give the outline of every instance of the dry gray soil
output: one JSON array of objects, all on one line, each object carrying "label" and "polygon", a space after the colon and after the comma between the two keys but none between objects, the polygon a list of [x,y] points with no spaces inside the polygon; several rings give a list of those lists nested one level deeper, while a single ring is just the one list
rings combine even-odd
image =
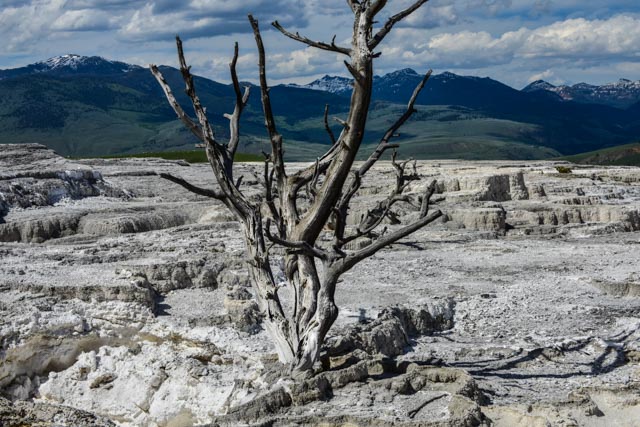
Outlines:
[{"label": "dry gray soil", "polygon": [[[417,163],[421,181],[412,183],[411,192],[419,193],[433,178],[438,181],[437,205],[446,215],[438,222],[370,258],[344,276],[337,293],[340,317],[332,330],[315,377],[303,382],[285,379],[262,323],[244,268],[239,227],[220,204],[188,193],[156,176],[156,172],[171,172],[202,186],[215,188],[208,166],[152,159],[68,161],[43,147],[0,145],[0,426],[111,426],[269,425],[544,426],[640,426],[640,168],[572,166],[572,173],[558,173],[553,162],[497,162],[429,161]],[[389,164],[379,164],[358,197],[352,213],[354,218],[387,192],[394,173]],[[261,164],[237,165],[249,192],[261,188],[252,171],[261,171]],[[408,220],[415,214],[409,206],[398,214]]]}]

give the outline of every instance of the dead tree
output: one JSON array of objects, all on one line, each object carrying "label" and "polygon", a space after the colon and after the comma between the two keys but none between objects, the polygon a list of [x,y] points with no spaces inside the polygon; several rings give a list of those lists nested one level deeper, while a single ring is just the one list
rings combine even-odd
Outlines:
[{"label": "dead tree", "polygon": [[[235,69],[238,56],[237,42],[230,70],[236,99],[234,113],[225,115],[230,121],[230,137],[227,143],[219,143],[196,92],[193,77],[186,62],[181,41],[176,38],[180,68],[197,120],[192,120],[183,110],[157,67],[149,66],[174,110],[185,125],[205,146],[206,153],[219,187],[216,191],[197,187],[176,176],[161,175],[192,192],[221,201],[234,213],[242,228],[248,257],[248,267],[257,300],[265,316],[264,325],[274,342],[281,362],[289,364],[293,376],[306,375],[318,359],[322,343],[339,313],[334,298],[338,278],[359,262],[427,225],[442,215],[441,211],[429,212],[429,202],[434,190],[433,183],[417,201],[404,194],[408,181],[416,177],[405,174],[407,163],[392,162],[396,172],[396,182],[388,198],[363,215],[357,227],[347,227],[350,203],[360,188],[364,177],[387,150],[397,148],[390,141],[415,110],[413,105],[432,72],[426,74],[411,96],[405,112],[388,130],[367,160],[354,169],[354,160],[362,143],[372,92],[373,60],[380,55],[374,51],[396,24],[422,6],[428,0],[420,0],[391,17],[376,31],[376,17],[386,5],[386,0],[346,0],[355,17],[350,47],[340,46],[333,40],[329,43],[314,41],[285,29],[276,21],[271,24],[286,36],[307,45],[345,56],[345,66],[354,79],[349,111],[345,120],[337,119],[343,127],[336,138],[328,124],[328,107],[324,114],[325,125],[333,144],[325,154],[307,167],[292,173],[286,169],[283,157],[283,139],[277,128],[271,105],[265,65],[265,51],[257,20],[249,16],[259,54],[259,84],[264,116],[271,147],[264,164],[263,178],[264,190],[259,202],[245,196],[233,174],[234,156],[238,147],[240,117],[247,103],[251,87],[241,88]],[[386,219],[394,218],[393,206],[402,202],[414,203],[419,209],[418,220],[390,231],[381,230]],[[283,259],[283,275],[292,300],[290,304],[283,304],[274,270],[276,251]],[[369,245],[357,250],[348,250],[346,244],[360,238],[372,239]],[[319,238],[330,232],[330,238]],[[332,230],[326,231],[330,221]]]}]

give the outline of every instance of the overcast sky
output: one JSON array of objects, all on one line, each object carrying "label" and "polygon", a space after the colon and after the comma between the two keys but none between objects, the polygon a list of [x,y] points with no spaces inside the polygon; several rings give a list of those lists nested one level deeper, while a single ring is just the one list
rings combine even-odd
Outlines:
[{"label": "overcast sky", "polygon": [[[94,55],[141,65],[152,63],[176,65],[173,35],[178,34],[184,39],[188,59],[196,73],[220,81],[228,81],[228,65],[234,41],[240,42],[239,71],[242,79],[254,81],[256,77],[256,50],[246,15],[251,12],[260,21],[268,55],[269,77],[272,83],[283,82],[306,83],[325,74],[347,74],[341,59],[334,54],[309,48],[287,39],[267,25],[273,20],[312,39],[330,41],[335,33],[337,41],[348,41],[353,15],[343,0],[0,0],[0,68],[13,68],[67,53]],[[589,0],[431,0],[388,37],[380,49],[383,55],[376,61],[376,73],[381,74],[409,66],[420,72],[432,67],[436,72],[449,71],[466,75],[490,76],[517,88],[541,78],[556,84],[586,82],[598,84],[615,81],[622,77],[640,80],[640,0],[609,0],[605,2]],[[385,12],[386,16],[400,10],[414,0],[389,0]]]}]

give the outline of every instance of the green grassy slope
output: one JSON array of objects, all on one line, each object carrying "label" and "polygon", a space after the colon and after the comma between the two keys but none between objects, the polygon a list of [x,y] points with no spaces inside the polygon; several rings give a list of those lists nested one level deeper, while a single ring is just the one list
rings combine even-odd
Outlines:
[{"label": "green grassy slope", "polygon": [[[148,70],[141,69],[114,76],[85,76],[59,77],[44,75],[30,75],[0,81],[0,143],[42,143],[65,155],[82,157],[169,151],[193,150],[196,140],[177,119]],[[488,85],[482,97],[472,97],[478,102],[468,107],[449,105],[418,105],[418,111],[400,131],[401,135],[393,141],[402,144],[400,156],[421,159],[448,158],[479,159],[532,159],[556,157],[568,153],[619,143],[618,139],[635,129],[627,122],[618,125],[603,119],[603,123],[588,118],[602,109],[592,112],[582,105],[569,121],[556,123],[563,114],[543,114],[549,107],[548,101],[533,99],[526,102],[512,88],[500,91],[483,79],[466,82],[474,86],[445,91],[451,84],[436,86],[429,94],[431,103],[443,102],[447,99],[461,102],[469,98],[469,91],[481,84]],[[325,132],[322,116],[325,104],[331,104],[331,116],[345,117],[349,99],[323,92],[276,86],[271,93],[278,127],[285,139],[285,157],[290,160],[312,160],[328,149],[329,139]],[[207,79],[195,78],[202,103],[208,108],[210,120],[219,141],[224,142],[228,136],[228,122],[222,114],[233,110],[234,96],[231,87]],[[240,151],[256,155],[269,150],[259,96],[255,89],[242,118]],[[361,156],[371,150],[389,126],[404,112],[405,104],[379,100],[373,101]],[[163,72],[186,111],[190,112],[179,71],[163,66]],[[511,101],[507,107],[498,102],[489,103],[491,92]],[[606,114],[618,114],[626,121],[630,113],[607,108]],[[517,105],[529,105],[519,114],[506,114]],[[332,126],[337,136],[341,126],[332,120]],[[620,129],[621,135],[614,134],[611,129]],[[570,110],[569,105],[553,106]],[[585,141],[578,148],[576,141]]]},{"label": "green grassy slope", "polygon": [[166,107],[145,92],[107,81],[92,78],[60,79],[44,76],[33,78],[23,77],[7,81],[0,85],[0,139],[6,143],[40,142],[65,155],[95,155],[128,152],[134,150],[142,150],[145,143],[170,141],[173,147],[192,146],[190,139],[178,123],[173,121]]},{"label": "green grassy slope", "polygon": [[[400,144],[399,155],[404,158],[429,159],[457,158],[462,159],[535,159],[556,157],[561,154],[557,151],[538,144],[540,130],[537,126],[525,123],[491,118],[465,108],[454,106],[422,106],[415,106],[418,110],[400,130],[400,135],[391,141]],[[407,106],[376,102],[371,110],[364,143],[359,157],[362,158],[369,154],[386,131],[404,111]],[[328,144],[329,139],[324,128],[322,117],[318,116],[295,124],[298,133],[310,137],[315,141],[323,141]],[[313,147],[309,144],[288,141],[284,150],[293,151],[292,158],[313,154],[329,147],[320,145]],[[337,136],[340,130],[340,125],[331,125]],[[301,152],[297,145],[303,144],[308,149]]]},{"label": "green grassy slope", "polygon": [[[174,116],[173,112],[163,99],[152,96],[143,88],[93,79],[56,79],[40,75],[38,79],[17,79],[0,86],[0,141],[8,143],[40,142],[63,154],[82,157],[192,150],[197,141]],[[401,130],[401,136],[394,141],[402,144],[400,156],[423,159],[434,158],[498,159],[558,157],[558,152],[537,145],[538,127],[529,124],[490,118],[466,108],[451,106],[418,106],[418,111]],[[288,160],[312,160],[329,148],[329,139],[323,127],[323,104],[295,110],[295,114],[282,112],[276,117],[279,129],[285,137],[285,155]],[[250,104],[241,124],[242,137],[240,151],[256,155],[269,150],[259,105]],[[393,122],[403,113],[405,106],[380,102],[373,103],[361,158],[369,151]],[[225,107],[233,104],[219,86],[208,87],[206,80],[201,86],[207,90],[202,102],[215,107],[209,110],[219,141],[224,141],[228,133],[227,122],[222,116]],[[339,105],[334,115],[344,116],[344,108]],[[331,121],[336,136],[340,131],[340,125]],[[330,101],[324,93],[322,101]],[[25,103],[18,100],[35,100]]]},{"label": "green grassy slope", "polygon": [[571,156],[562,157],[562,159],[575,163],[584,164],[609,165],[617,165],[640,166],[640,142],[622,145],[580,154]]}]

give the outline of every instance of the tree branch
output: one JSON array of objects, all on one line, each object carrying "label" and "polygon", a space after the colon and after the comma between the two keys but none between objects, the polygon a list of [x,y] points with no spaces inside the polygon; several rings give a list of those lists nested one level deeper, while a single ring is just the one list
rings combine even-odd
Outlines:
[{"label": "tree branch", "polygon": [[442,216],[442,212],[438,210],[427,216],[421,218],[413,223],[406,226],[394,232],[381,237],[370,245],[348,256],[337,262],[337,269],[341,274],[347,271],[364,259],[369,257],[385,247],[390,245],[420,229]]},{"label": "tree branch", "polygon": [[360,169],[361,176],[363,175],[379,160],[381,156],[388,148],[394,147],[389,144],[390,139],[395,135],[397,131],[411,116],[416,111],[414,106],[418,96],[431,76],[433,70],[429,70],[413,91],[412,95],[408,103],[405,111],[391,127],[386,131],[377,147]]},{"label": "tree branch", "polygon": [[280,214],[277,209],[274,201],[272,189],[273,185],[273,181],[275,170],[273,169],[269,170],[269,161],[267,158],[264,163],[264,169],[263,178],[264,182],[265,192],[264,202],[268,208],[271,218],[275,222],[280,236],[285,236],[285,226],[283,222]]},{"label": "tree branch", "polygon": [[382,222],[387,217],[398,223],[397,217],[391,210],[394,204],[400,202],[410,202],[409,196],[392,195],[387,199],[378,203],[378,204],[374,209],[370,210],[363,216],[355,234],[345,237],[337,243],[337,247],[343,248],[348,243],[362,237],[368,236],[372,236],[374,231]]},{"label": "tree branch", "polygon": [[270,221],[271,220],[267,219],[267,223],[264,230],[265,235],[267,239],[274,243],[289,249],[292,249],[323,260],[328,258],[328,254],[323,250],[306,242],[300,241],[291,241],[272,235],[270,231]]},{"label": "tree branch", "polygon": [[[362,216],[360,223],[357,228],[356,233],[348,237],[337,240],[335,246],[342,247],[352,241],[364,236],[370,236],[385,218],[389,218],[392,223],[398,223],[396,216],[391,208],[397,203],[402,202],[413,205],[412,201],[410,197],[402,194],[409,183],[405,182],[417,179],[417,175],[415,173],[409,176],[405,175],[405,169],[410,160],[405,161],[399,164],[396,161],[396,151],[392,158],[392,164],[396,172],[396,184],[394,188],[386,199],[378,202],[375,208],[368,210],[366,214]],[[354,179],[355,184],[346,195],[349,201],[360,186],[359,181]],[[347,209],[345,205],[344,212]]]},{"label": "tree branch", "polygon": [[354,78],[355,80],[361,84],[363,83],[363,76],[359,74],[357,70],[347,61],[344,61],[344,64],[350,73]]},{"label": "tree branch", "polygon": [[326,104],[323,118],[325,129],[327,132],[332,143],[332,145],[327,152],[314,163],[305,168],[298,171],[289,178],[289,182],[292,186],[295,193],[301,188],[312,180],[315,175],[324,174],[330,165],[337,152],[339,137],[337,140],[329,124],[328,116],[329,110],[329,104]]},{"label": "tree branch", "polygon": [[429,186],[428,186],[422,199],[420,210],[420,217],[424,217],[427,213],[429,209],[430,200],[434,193],[436,188],[437,182],[436,180],[433,180]]},{"label": "tree branch", "polygon": [[305,37],[299,35],[299,33],[292,33],[288,31],[279,24],[277,21],[272,22],[272,26],[279,30],[283,34],[288,37],[292,39],[305,44],[309,46],[324,50],[340,53],[345,55],[350,56],[351,50],[347,48],[338,46],[335,43],[335,36],[330,44],[322,42],[313,41]]},{"label": "tree branch", "polygon": [[342,215],[346,216],[349,203],[360,187],[362,178],[381,157],[385,151],[392,148],[394,149],[400,146],[396,144],[389,144],[390,139],[394,136],[396,132],[410,117],[415,111],[414,105],[419,94],[432,74],[432,70],[429,70],[413,91],[412,95],[408,103],[407,108],[403,114],[387,131],[374,151],[369,157],[361,166],[355,176],[351,181],[347,191],[340,200],[337,207],[337,211]]},{"label": "tree branch", "polygon": [[162,88],[169,103],[179,118],[183,123],[200,141],[205,142],[205,139],[202,130],[199,125],[194,122],[184,111],[173,94],[169,85],[157,66],[150,63],[149,67],[152,73]]},{"label": "tree branch", "polygon": [[[384,25],[375,35],[368,44],[369,49],[372,50],[382,41],[391,30],[393,26],[414,12],[429,0],[418,0],[409,7],[398,13],[390,17]],[[375,3],[379,3],[379,1]]]},{"label": "tree branch", "polygon": [[229,159],[228,151],[215,140],[215,135],[206,115],[206,112],[200,101],[195,89],[193,76],[190,72],[190,68],[186,62],[182,42],[179,37],[176,37],[176,42],[181,73],[186,86],[185,91],[191,101],[203,133],[206,154],[215,176],[222,191],[225,195],[224,202],[244,221],[248,220],[252,214],[254,207],[244,196],[234,184],[233,179],[232,170],[230,166],[233,161]]},{"label": "tree branch", "polygon": [[371,4],[367,12],[369,16],[369,19],[373,19],[386,5],[387,4],[387,0],[376,0],[371,3]]},{"label": "tree branch", "polygon": [[324,117],[324,125],[327,132],[330,138],[332,145],[336,145],[336,139],[334,134],[330,126],[329,125],[328,120],[329,104],[325,104]]},{"label": "tree branch", "polygon": [[[390,234],[379,237],[375,242],[359,251],[346,256],[338,267],[340,274],[348,270],[363,259],[367,258],[383,248],[411,234],[432,222],[444,214],[439,210],[428,216],[430,200],[435,191],[437,181],[433,180],[426,190],[421,203],[418,220]],[[385,214],[389,210],[391,205],[395,203],[392,198],[400,195],[391,193],[390,200],[386,207]],[[375,225],[369,228],[369,232],[379,225],[384,215],[381,215]],[[405,189],[400,179],[399,187]],[[361,232],[355,238],[365,235]],[[404,201],[402,198],[395,201]]]},{"label": "tree branch", "polygon": [[251,15],[247,15],[253,30],[259,55],[259,76],[262,102],[265,121],[265,125],[269,134],[272,148],[271,159],[274,165],[276,172],[279,190],[283,189],[286,174],[283,160],[282,137],[277,130],[270,100],[269,91],[266,75],[266,67],[265,52],[263,43],[259,28],[258,21]]},{"label": "tree branch", "polygon": [[200,195],[219,200],[225,200],[227,197],[223,192],[217,191],[212,190],[199,187],[196,186],[179,177],[166,173],[159,173],[158,176],[165,179],[175,183],[181,186],[191,192]]},{"label": "tree branch", "polygon": [[343,254],[340,248],[344,245],[344,234],[346,226],[346,218],[347,220],[349,202],[361,185],[360,174],[355,170],[350,185],[347,191],[338,202],[332,211],[335,219],[334,238],[333,246],[335,251],[339,254]]},{"label": "tree branch", "polygon": [[227,148],[228,158],[225,167],[229,169],[232,167],[233,161],[239,142],[239,123],[240,117],[248,101],[250,93],[250,86],[246,86],[243,94],[241,90],[236,70],[236,66],[239,52],[238,43],[236,42],[234,46],[234,55],[232,61],[229,65],[234,90],[236,97],[235,107],[232,115],[225,115],[230,121],[230,136]]},{"label": "tree branch", "polygon": [[338,151],[336,148],[339,144],[335,144],[319,159],[305,168],[298,171],[294,174],[290,176],[288,180],[293,192],[295,193],[301,189],[305,185],[313,180],[314,176],[324,174],[330,165]]},{"label": "tree branch", "polygon": [[354,13],[357,12],[358,9],[360,5],[360,2],[356,0],[347,0],[347,3]]},{"label": "tree branch", "polygon": [[192,74],[190,72],[191,67],[187,65],[184,54],[182,42],[180,38],[176,35],[176,43],[177,47],[181,73],[186,86],[185,91],[188,96],[191,100],[197,117],[202,129],[205,142],[214,145],[218,149],[220,148],[215,140],[215,135],[206,115],[205,109],[202,106],[199,98],[196,93]]}]

